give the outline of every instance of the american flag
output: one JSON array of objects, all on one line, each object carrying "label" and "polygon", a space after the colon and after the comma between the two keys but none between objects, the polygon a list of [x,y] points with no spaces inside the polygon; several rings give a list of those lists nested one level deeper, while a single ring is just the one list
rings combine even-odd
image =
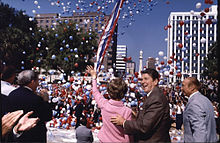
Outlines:
[{"label": "american flag", "polygon": [[98,49],[97,53],[96,58],[95,68],[97,72],[99,72],[107,49],[108,49],[110,41],[111,41],[111,38],[114,32],[114,30],[116,26],[120,13],[121,8],[122,8],[124,0],[118,0],[118,1],[115,6],[111,14],[110,18],[109,18],[102,35],[99,42]]}]

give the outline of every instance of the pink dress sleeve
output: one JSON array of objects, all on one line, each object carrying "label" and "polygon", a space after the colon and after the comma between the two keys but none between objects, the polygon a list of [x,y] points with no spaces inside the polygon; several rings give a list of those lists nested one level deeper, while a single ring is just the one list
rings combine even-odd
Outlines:
[{"label": "pink dress sleeve", "polygon": [[92,86],[93,96],[94,96],[96,103],[97,101],[98,107],[102,109],[104,106],[108,101],[108,100],[103,97],[99,91],[97,87],[97,82],[98,81],[94,80],[92,82]]}]

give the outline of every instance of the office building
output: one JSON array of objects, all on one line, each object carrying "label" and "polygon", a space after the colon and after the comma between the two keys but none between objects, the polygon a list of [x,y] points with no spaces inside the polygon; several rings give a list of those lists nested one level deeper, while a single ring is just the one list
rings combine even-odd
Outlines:
[{"label": "office building", "polygon": [[200,81],[201,77],[201,73],[205,70],[204,65],[204,60],[207,55],[209,47],[216,41],[217,33],[217,5],[214,5],[202,12],[196,12],[192,11],[188,12],[171,12],[168,21],[167,29],[168,31],[167,60],[173,60],[173,66],[174,74],[180,73],[182,74],[179,78],[174,75],[173,78],[170,78],[170,82],[175,82],[178,78],[178,80],[182,80],[188,76],[196,76]]}]

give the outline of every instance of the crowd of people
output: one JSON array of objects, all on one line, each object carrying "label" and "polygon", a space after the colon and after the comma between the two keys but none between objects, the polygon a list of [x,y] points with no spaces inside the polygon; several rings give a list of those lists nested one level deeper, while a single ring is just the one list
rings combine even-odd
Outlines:
[{"label": "crowd of people", "polygon": [[[161,142],[170,142],[169,129],[173,126],[178,130],[183,130],[184,125],[184,139],[186,142],[205,141],[213,142],[217,141],[216,130],[219,135],[219,125],[217,124],[219,119],[218,86],[218,80],[205,80],[201,81],[202,85],[200,86],[195,78],[186,78],[181,84],[169,86],[163,85],[158,85],[159,81],[159,75],[157,71],[152,69],[147,69],[142,71],[141,75],[135,74],[128,78],[123,78],[109,77],[107,81],[103,80],[99,80],[92,66],[89,66],[86,71],[92,76],[74,76],[64,83],[52,83],[46,82],[45,78],[39,78],[39,75],[30,70],[25,70],[18,74],[16,84],[13,83],[15,76],[15,69],[11,68],[7,68],[2,71],[1,80],[2,117],[2,139],[5,141],[17,140],[15,141],[31,141],[46,142],[46,128],[45,123],[48,122],[50,127],[67,129],[76,128],[76,138],[82,141],[87,134],[86,140],[93,143],[92,131],[99,131],[98,137],[101,142],[140,142],[144,141]],[[6,116],[15,112],[19,112],[11,125],[6,125],[7,120]],[[208,138],[203,137],[205,128],[202,124],[203,120],[212,129],[208,131]],[[197,115],[202,118],[196,118],[193,114]],[[203,114],[203,112],[209,112],[209,115]],[[193,128],[188,126],[193,123]],[[192,135],[195,130],[196,134]],[[79,134],[83,132],[85,135]]]}]

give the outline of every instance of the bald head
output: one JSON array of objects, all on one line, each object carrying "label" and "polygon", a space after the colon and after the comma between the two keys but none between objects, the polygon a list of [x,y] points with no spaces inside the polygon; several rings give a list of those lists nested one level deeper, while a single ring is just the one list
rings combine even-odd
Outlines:
[{"label": "bald head", "polygon": [[196,89],[199,90],[201,85],[200,84],[200,83],[197,78],[193,77],[189,77],[187,78],[190,82],[189,81],[189,86],[195,86]]},{"label": "bald head", "polygon": [[186,96],[189,96],[193,93],[197,91],[199,91],[200,87],[200,82],[194,77],[189,77],[185,79],[182,83],[182,87],[181,88],[184,94],[186,94]]}]

